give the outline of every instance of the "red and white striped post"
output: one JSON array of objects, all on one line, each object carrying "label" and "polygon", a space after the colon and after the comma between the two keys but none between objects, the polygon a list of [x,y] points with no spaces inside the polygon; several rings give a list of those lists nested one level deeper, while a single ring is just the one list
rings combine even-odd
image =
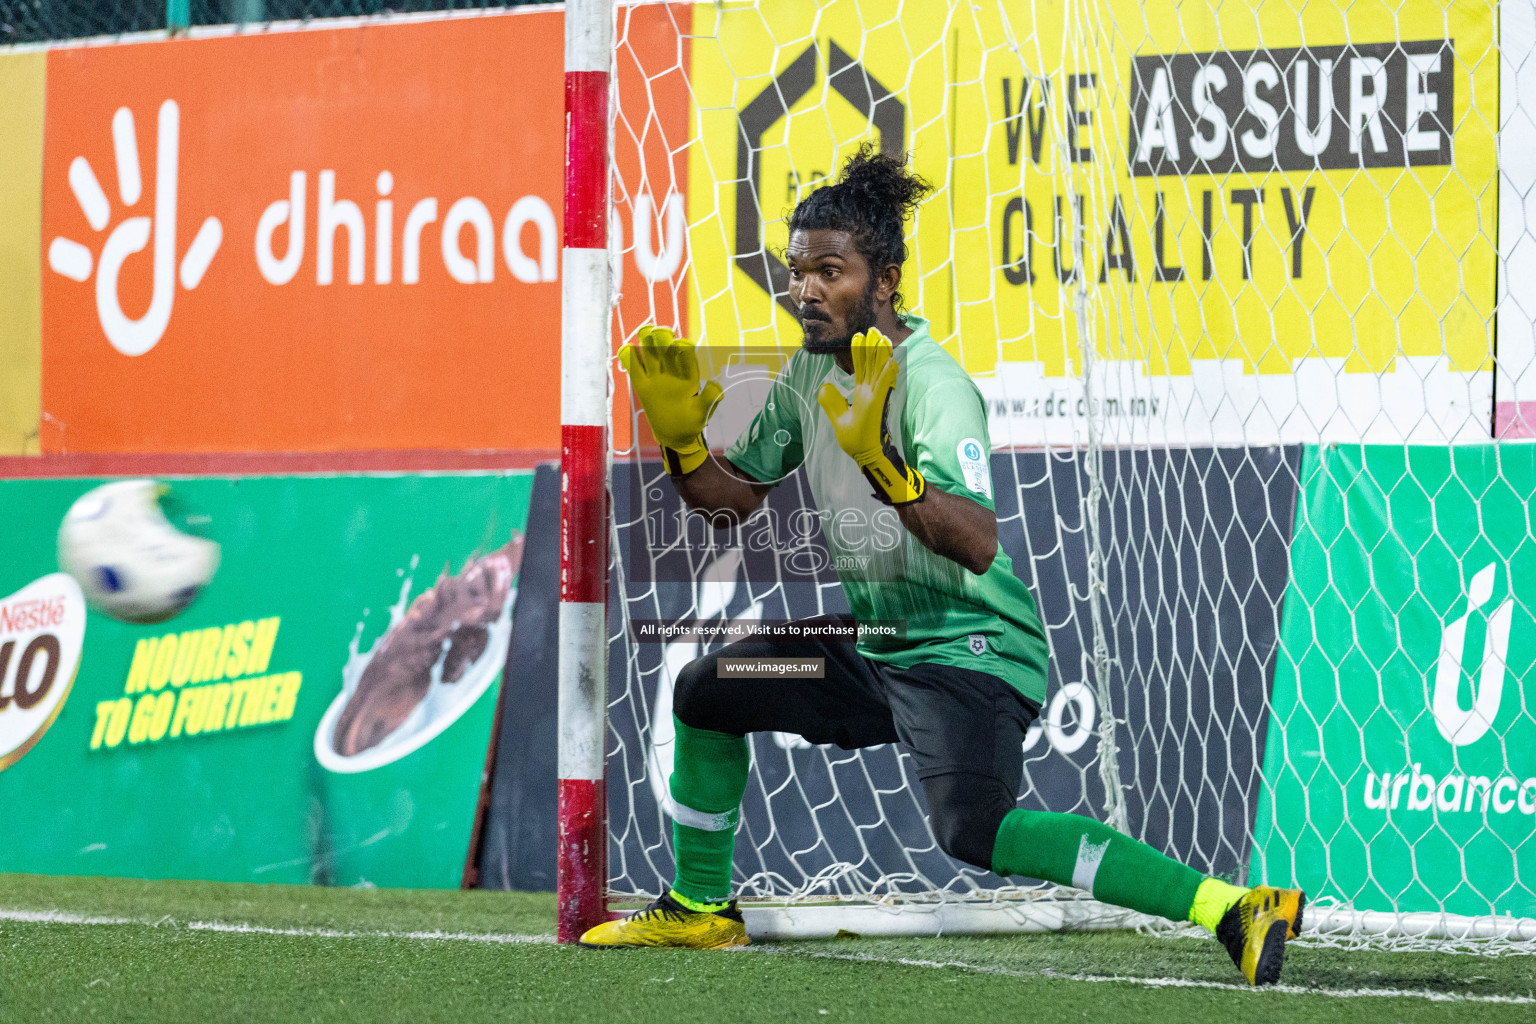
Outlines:
[{"label": "red and white striped post", "polygon": [[606,920],[607,840],[605,766],[607,655],[606,607],[608,558],[608,362],[610,355],[610,273],[608,251],[609,137],[608,124],[614,0],[567,0],[565,12],[565,94],[566,140],[562,298],[562,426],[561,591],[558,663],[558,942],[574,942],[588,928]]}]

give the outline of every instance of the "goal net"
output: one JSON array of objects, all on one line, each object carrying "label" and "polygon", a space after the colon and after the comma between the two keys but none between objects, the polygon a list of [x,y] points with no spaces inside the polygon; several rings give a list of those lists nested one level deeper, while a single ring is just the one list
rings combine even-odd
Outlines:
[{"label": "goal net", "polygon": [[[987,402],[1000,543],[1037,599],[1052,649],[1048,702],[1027,739],[1022,806],[1098,817],[1205,872],[1242,882],[1305,886],[1314,930],[1342,942],[1383,937],[1536,940],[1536,721],[1524,688],[1529,668],[1525,504],[1536,481],[1525,446],[1493,437],[1518,435],[1518,380],[1529,344],[1528,285],[1499,276],[1533,242],[1523,219],[1532,161],[1530,5],[1437,0],[1260,6],[1144,0],[901,4],[892,0],[622,5],[615,26],[610,246],[617,342],[656,322],[696,340],[727,396],[706,437],[720,453],[760,409],[772,371],[800,344],[782,260],[789,211],[864,141],[902,155],[935,187],[910,226],[902,295],[973,378]],[[753,621],[798,619],[847,609],[803,483],[793,475],[769,497],[769,530],[718,532],[683,514],[622,374],[615,378],[607,778],[611,898],[657,894],[671,881],[672,682],[683,665]],[[930,833],[911,759],[894,746],[852,751],[759,733],[736,843],[735,878],[759,934],[800,935],[1151,926],[1081,894],[971,870],[944,856]]]}]

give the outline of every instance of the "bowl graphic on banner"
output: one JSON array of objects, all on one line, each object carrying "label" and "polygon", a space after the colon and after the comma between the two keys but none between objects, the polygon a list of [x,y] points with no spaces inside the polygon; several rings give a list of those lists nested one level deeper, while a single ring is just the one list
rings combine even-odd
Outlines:
[{"label": "bowl graphic on banner", "polygon": [[58,716],[73,685],[82,650],[86,623],[86,606],[78,583],[66,573],[52,573],[36,580],[0,601],[0,771],[17,762],[39,741]]},{"label": "bowl graphic on banner", "polygon": [[315,757],[329,771],[349,774],[369,771],[394,762],[425,746],[466,713],[499,678],[508,652],[523,542],[518,533],[505,546],[485,556],[469,558],[457,574],[450,575],[446,567],[434,584],[411,599],[412,574],[406,574],[386,632],[366,651],[359,651],[362,622],[351,641],[348,659],[342,671],[342,687],[320,721],[314,740]]}]

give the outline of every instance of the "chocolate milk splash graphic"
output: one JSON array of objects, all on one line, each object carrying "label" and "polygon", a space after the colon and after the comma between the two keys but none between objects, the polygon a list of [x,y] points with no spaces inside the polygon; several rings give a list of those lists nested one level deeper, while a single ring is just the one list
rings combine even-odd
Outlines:
[{"label": "chocolate milk splash graphic", "polygon": [[421,744],[409,741],[425,731],[424,743],[462,713],[480,693],[464,692],[466,686],[483,693],[483,680],[499,673],[510,633],[510,607],[515,595],[514,582],[521,564],[523,537],[519,534],[500,550],[469,560],[456,576],[445,571],[431,587],[415,597],[400,615],[411,581],[403,585],[401,604],[392,609],[391,626],[367,654],[354,654],[344,673],[344,703],[328,738],[332,753],[349,760],[379,748],[402,746],[400,756]]}]

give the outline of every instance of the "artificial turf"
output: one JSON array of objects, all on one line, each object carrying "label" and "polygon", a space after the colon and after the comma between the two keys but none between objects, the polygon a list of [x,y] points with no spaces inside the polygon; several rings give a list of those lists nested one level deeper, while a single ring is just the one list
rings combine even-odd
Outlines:
[{"label": "artificial turf", "polygon": [[[553,931],[554,902],[550,894],[336,889],[0,875],[0,1021],[96,1020],[129,1022],[280,1021],[617,1021],[858,1020],[930,1024],[953,1020],[1166,1019],[1172,1021],[1529,1021],[1536,1018],[1536,957],[1295,947],[1288,955],[1284,982],[1307,993],[1149,986],[1147,978],[1227,985],[1238,979],[1224,953],[1211,942],[1121,933],[929,939],[852,939],[753,947],[757,952],[587,951],[536,940]],[[254,931],[210,930],[198,922],[250,926]],[[1068,976],[1139,978],[1143,982],[1082,980]],[[1466,1001],[1466,996],[1521,1000],[1517,1002]],[[56,911],[56,920],[16,919]],[[1387,991],[1395,995],[1344,995],[1362,990]]]}]

